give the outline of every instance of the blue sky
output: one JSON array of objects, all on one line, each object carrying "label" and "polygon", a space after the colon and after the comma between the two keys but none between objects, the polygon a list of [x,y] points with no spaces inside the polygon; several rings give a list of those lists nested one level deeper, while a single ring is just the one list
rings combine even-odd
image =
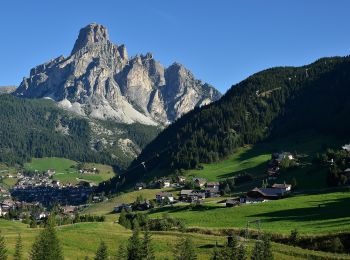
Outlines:
[{"label": "blue sky", "polygon": [[176,61],[181,63],[191,70],[197,78],[210,83],[224,93],[232,85],[242,80],[253,73],[269,67],[289,65],[297,66],[309,63],[323,56],[350,55],[350,1],[344,0],[273,0],[235,0],[178,0],[174,1],[158,0],[130,0],[126,1],[108,0],[53,0],[49,1],[37,0],[5,0],[0,2],[0,85],[18,85],[24,76],[28,75],[31,68],[62,54],[67,56],[72,49],[80,28],[92,22],[101,23],[108,27],[111,40],[117,44],[126,44],[129,55],[151,51],[157,60],[167,66]]}]

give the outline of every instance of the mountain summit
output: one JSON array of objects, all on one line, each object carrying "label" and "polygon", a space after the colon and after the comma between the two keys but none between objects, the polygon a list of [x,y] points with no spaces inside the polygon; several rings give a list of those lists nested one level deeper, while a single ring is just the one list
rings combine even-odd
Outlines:
[{"label": "mountain summit", "polygon": [[167,125],[195,107],[204,105],[219,99],[221,95],[215,88],[196,79],[191,72],[177,62],[167,68],[163,67],[159,62],[154,59],[152,54],[138,55],[129,59],[126,49],[124,45],[118,46],[110,41],[107,29],[102,25],[93,23],[81,29],[70,56],[66,58],[62,56],[31,69],[29,77],[24,79],[13,95],[29,98],[49,98],[58,102],[59,106],[84,116],[99,119],[110,119],[120,123],[138,123],[150,125]]}]

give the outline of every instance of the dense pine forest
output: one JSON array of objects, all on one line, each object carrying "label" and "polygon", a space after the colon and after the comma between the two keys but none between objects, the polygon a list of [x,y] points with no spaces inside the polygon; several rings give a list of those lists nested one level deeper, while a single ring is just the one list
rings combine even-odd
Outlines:
[{"label": "dense pine forest", "polygon": [[341,136],[347,133],[350,129],[350,123],[348,119],[350,112],[350,104],[348,100],[350,93],[350,57],[341,57],[323,58],[309,65],[301,67],[277,67],[260,72],[235,85],[218,101],[202,108],[198,108],[185,115],[166,129],[142,151],[141,155],[134,161],[129,170],[129,177],[144,173],[144,167],[139,163],[146,162],[147,170],[160,169],[187,169],[199,167],[200,163],[207,163],[214,162],[226,157],[244,144],[253,144],[271,138],[300,131],[311,130],[323,133]]},{"label": "dense pine forest", "polygon": [[5,162],[9,164],[22,163],[29,160],[33,157],[55,156],[60,157],[64,157],[81,161],[95,161],[99,162],[112,163],[113,161],[108,154],[93,152],[90,147],[90,130],[88,122],[83,119],[71,116],[55,106],[54,103],[48,100],[35,100],[21,99],[8,95],[0,95],[0,123],[0,161]]}]

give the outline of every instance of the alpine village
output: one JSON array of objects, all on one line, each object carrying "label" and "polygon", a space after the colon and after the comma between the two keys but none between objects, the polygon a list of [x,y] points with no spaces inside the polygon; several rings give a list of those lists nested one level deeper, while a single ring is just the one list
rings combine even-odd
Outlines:
[{"label": "alpine village", "polygon": [[[111,30],[103,24],[92,22],[68,27],[61,26],[60,44],[70,44],[70,54],[56,57],[32,68],[26,67],[27,73],[17,86],[0,86],[0,260],[11,259],[55,260],[62,259],[124,259],[131,260],[172,259],[183,260],[206,259],[218,260],[350,259],[350,56],[318,57],[306,65],[269,67],[244,77],[227,89],[218,89],[200,79],[181,63],[171,61],[166,67],[150,52],[129,55],[126,45],[114,42],[119,25]],[[194,41],[197,47],[205,40],[183,37],[181,46],[162,45],[164,52],[172,59],[186,47],[186,41]],[[49,44],[36,24],[35,28],[23,25],[32,37],[26,36],[25,45],[41,37],[43,52]],[[207,64],[191,62],[195,55],[186,59],[193,69],[200,71],[202,65],[210,68],[211,75],[221,67],[206,58]],[[168,16],[164,13],[164,23],[186,27],[186,23],[177,20],[181,15]],[[227,76],[229,81],[235,70],[251,71],[249,62],[240,67],[236,62]],[[80,5],[104,5],[96,1],[79,2],[79,7],[73,4],[71,12],[78,16]],[[142,50],[144,42],[133,42],[127,38],[133,53]],[[186,8],[187,3],[162,3],[173,15],[172,6]],[[189,4],[192,19],[206,20]],[[75,43],[63,38],[64,29],[75,35]],[[220,53],[221,39],[209,51]],[[223,1],[225,6],[238,7],[238,2]],[[100,18],[111,14],[106,4]],[[146,1],[141,6],[150,6],[159,1]],[[106,0],[117,13],[118,5]],[[286,1],[277,5],[293,5],[294,1]],[[323,1],[311,1],[316,9]],[[91,18],[100,11],[89,9]],[[150,19],[146,10],[139,18]],[[54,9],[54,2],[41,4]],[[224,12],[224,7],[216,6],[213,10]],[[207,8],[217,4],[205,0]],[[109,17],[107,21],[116,20],[119,14]],[[281,64],[272,60],[261,64]],[[336,5],[336,1],[328,1],[328,6]],[[140,19],[136,26],[144,28]],[[327,19],[336,19],[333,12]],[[226,59],[235,60],[226,52]],[[298,1],[301,9],[306,2]],[[272,28],[270,34],[280,34]],[[159,31],[153,37],[163,37]],[[258,47],[260,39],[252,43]],[[160,51],[160,59],[167,57]]]}]

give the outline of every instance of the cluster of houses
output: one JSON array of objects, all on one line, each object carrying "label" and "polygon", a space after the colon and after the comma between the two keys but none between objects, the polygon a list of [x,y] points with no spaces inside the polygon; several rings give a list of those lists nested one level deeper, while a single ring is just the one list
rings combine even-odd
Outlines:
[{"label": "cluster of houses", "polygon": [[[220,195],[220,184],[217,182],[207,182],[207,180],[203,178],[193,178],[192,181],[193,183],[196,187],[196,189],[182,189],[179,196],[178,200],[180,201],[194,203],[199,203],[206,198],[213,197],[219,197]],[[157,193],[155,198],[158,203],[163,203],[164,201],[169,202],[171,203],[175,201],[175,199],[172,193],[163,191],[158,193]]]},{"label": "cluster of houses", "polygon": [[280,165],[283,159],[284,160],[295,160],[295,158],[292,153],[286,152],[282,152],[280,153],[276,153],[272,154],[272,159],[269,161],[268,166],[267,175],[268,173],[268,179],[270,180],[274,180],[278,178],[280,173]]},{"label": "cluster of houses", "polygon": [[279,184],[275,183],[277,184],[273,184],[271,187],[261,188],[255,188],[247,192],[245,196],[239,197],[241,198],[230,199],[226,201],[226,205],[227,207],[231,207],[236,206],[242,204],[247,204],[252,203],[263,202],[271,200],[275,200],[282,199],[287,194],[291,192],[292,186],[291,184],[285,184],[287,183]]},{"label": "cluster of houses", "polygon": [[[5,199],[0,202],[0,217],[6,217],[12,209],[12,217],[18,220],[23,220],[27,218],[34,219],[38,221],[47,218],[50,214],[39,202],[35,202],[31,203],[23,201],[16,201],[12,199]],[[77,208],[78,207],[70,205],[68,206],[63,206],[59,208],[61,217],[67,216],[73,218],[75,215]]]}]

